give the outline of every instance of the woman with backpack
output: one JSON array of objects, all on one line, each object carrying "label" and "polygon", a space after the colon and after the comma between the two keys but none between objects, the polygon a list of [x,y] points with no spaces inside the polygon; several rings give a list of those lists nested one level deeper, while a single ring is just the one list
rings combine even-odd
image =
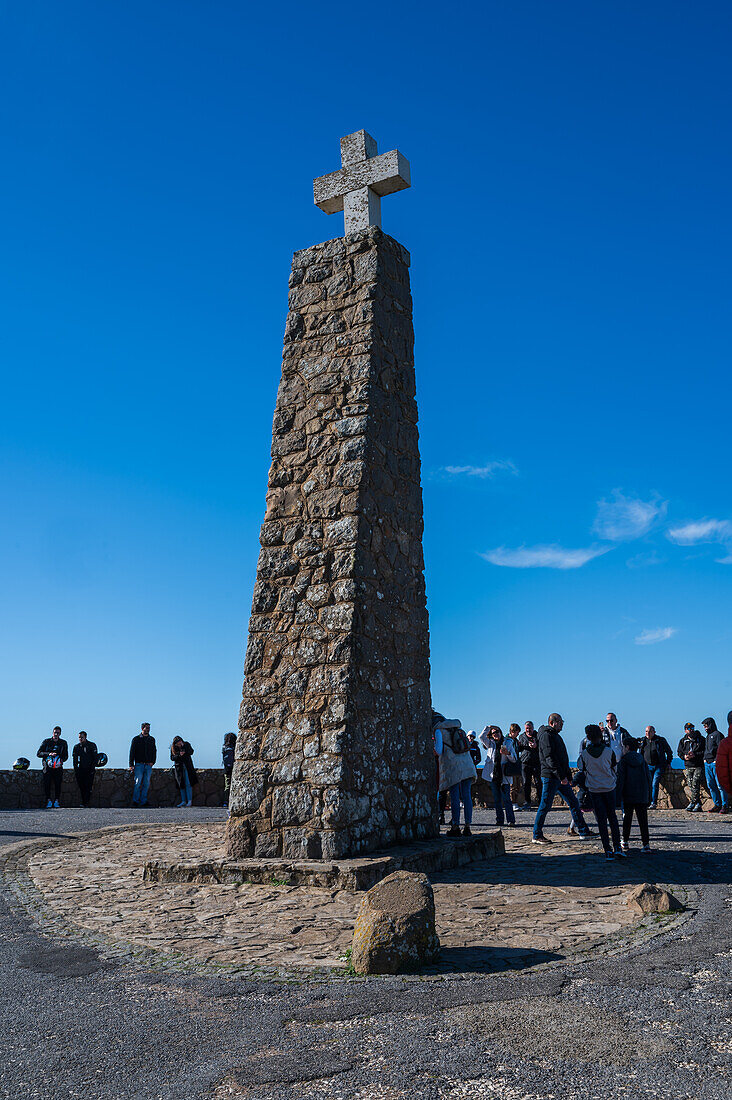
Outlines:
[{"label": "woman with backpack", "polygon": [[515,826],[515,816],[510,791],[512,779],[522,773],[512,739],[505,739],[500,727],[493,725],[484,727],[479,739],[487,754],[483,769],[483,778],[490,780],[496,814],[496,824],[501,828],[504,823],[504,813],[509,826]]},{"label": "woman with backpack", "polygon": [[[477,772],[470,753],[468,739],[458,720],[443,720],[439,725],[442,743],[438,756],[439,762],[439,791],[449,791],[451,806],[451,826],[447,834],[450,837],[460,837],[460,807],[463,803],[465,824],[462,835],[471,836],[472,810],[471,783],[477,779]],[[435,736],[436,752],[439,742]]]},{"label": "woman with backpack", "polygon": [[198,783],[196,772],[192,762],[193,750],[192,746],[180,736],[176,736],[171,744],[170,755],[177,784],[181,794],[181,800],[177,807],[190,807],[193,803],[193,789]]}]

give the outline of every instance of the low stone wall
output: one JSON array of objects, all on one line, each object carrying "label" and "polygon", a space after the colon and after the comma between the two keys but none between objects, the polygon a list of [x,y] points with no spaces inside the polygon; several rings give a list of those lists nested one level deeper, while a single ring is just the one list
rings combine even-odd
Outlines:
[{"label": "low stone wall", "polygon": [[[683,809],[690,803],[691,793],[686,781],[685,771],[680,769],[669,769],[662,778],[659,790],[658,805],[659,809]],[[490,783],[482,778],[480,768],[478,772],[479,778],[472,788],[473,801],[475,805],[484,808],[493,807],[493,798]],[[512,799],[515,805],[524,805],[523,788],[521,781],[515,781],[512,785]],[[702,779],[702,806],[704,811],[714,805],[708,791],[705,780]],[[558,806],[564,805],[563,801],[557,796],[553,805]]]},{"label": "low stone wall", "polygon": [[[29,809],[45,805],[42,774],[40,768],[26,771],[0,770],[0,809]],[[126,769],[97,768],[90,805],[96,807],[120,807],[129,805],[132,799],[133,775]],[[221,806],[224,799],[224,769],[197,769],[199,782],[194,791],[194,805]],[[174,806],[180,801],[180,795],[171,768],[153,768],[147,803],[152,806]],[[72,768],[64,767],[60,802],[62,806],[81,806],[79,791]]]}]

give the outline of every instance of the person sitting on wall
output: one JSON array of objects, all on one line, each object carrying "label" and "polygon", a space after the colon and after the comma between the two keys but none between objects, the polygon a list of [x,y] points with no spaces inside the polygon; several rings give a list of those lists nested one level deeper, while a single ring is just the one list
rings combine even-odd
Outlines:
[{"label": "person sitting on wall", "polygon": [[66,741],[61,738],[61,727],[57,726],[53,729],[51,738],[46,738],[41,744],[37,753],[38,758],[42,759],[44,795],[46,799],[46,808],[60,808],[60,797],[63,774],[63,764],[68,758],[68,746]]},{"label": "person sitting on wall", "polygon": [[81,801],[83,807],[89,806],[95,771],[98,752],[96,744],[88,740],[86,731],[81,730],[78,735],[79,741],[73,748],[72,754],[75,777],[79,789]]}]

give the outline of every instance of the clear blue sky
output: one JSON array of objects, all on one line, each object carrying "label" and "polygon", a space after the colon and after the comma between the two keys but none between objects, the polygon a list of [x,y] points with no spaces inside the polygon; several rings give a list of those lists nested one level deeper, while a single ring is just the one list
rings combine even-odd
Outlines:
[{"label": "clear blue sky", "polygon": [[292,251],[343,233],[340,216],[327,217],[312,205],[311,178],[338,168],[338,138],[361,127],[411,160],[413,188],[383,202],[383,227],[411,250],[434,705],[471,727],[564,713],[570,747],[584,724],[612,710],[635,732],[651,721],[676,744],[685,719],[722,718],[732,706],[732,504],[730,500],[731,166],[732,9],[728,3],[510,0],[456,5],[399,2],[369,9],[341,3],[254,5],[225,0],[110,4],[38,1],[4,4],[0,39],[1,475],[0,767],[34,751],[56,722],[72,742],[83,727],[117,765],[143,718],[163,746],[179,731],[194,743],[200,765],[218,763],[222,734],[235,725],[263,505]]}]

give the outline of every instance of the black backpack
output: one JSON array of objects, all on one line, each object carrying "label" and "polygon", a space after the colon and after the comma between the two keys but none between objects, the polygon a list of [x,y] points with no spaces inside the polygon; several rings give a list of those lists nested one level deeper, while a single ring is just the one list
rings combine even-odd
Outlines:
[{"label": "black backpack", "polygon": [[451,729],[452,751],[458,755],[468,752],[470,748],[466,733],[461,728]]}]

